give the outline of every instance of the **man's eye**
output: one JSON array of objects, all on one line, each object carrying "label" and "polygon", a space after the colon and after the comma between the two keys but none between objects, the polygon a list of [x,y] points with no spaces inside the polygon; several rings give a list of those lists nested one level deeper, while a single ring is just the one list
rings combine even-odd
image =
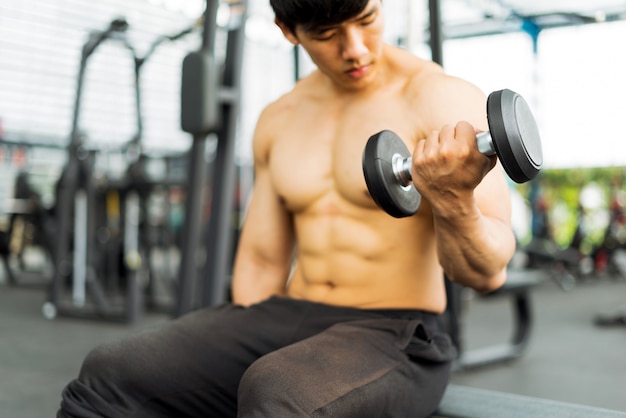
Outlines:
[{"label": "man's eye", "polygon": [[315,39],[320,41],[324,41],[329,40],[334,37],[335,33],[333,32],[324,32],[315,36]]}]

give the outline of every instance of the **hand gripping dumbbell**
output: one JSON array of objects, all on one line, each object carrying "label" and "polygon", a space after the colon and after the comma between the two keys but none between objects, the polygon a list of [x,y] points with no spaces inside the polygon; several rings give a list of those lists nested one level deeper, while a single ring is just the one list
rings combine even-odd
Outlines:
[{"label": "hand gripping dumbbell", "polygon": [[[478,150],[486,156],[497,155],[508,176],[517,183],[524,183],[534,178],[538,173],[543,163],[543,157],[541,141],[536,122],[526,101],[519,94],[507,89],[492,92],[487,99],[487,114],[489,131],[479,133],[476,137]],[[370,194],[378,206],[392,216],[398,218],[410,216],[417,212],[422,197],[413,185],[411,171],[412,161],[411,154],[398,135],[388,130],[383,130],[369,138],[363,154],[362,163],[366,183]]]}]

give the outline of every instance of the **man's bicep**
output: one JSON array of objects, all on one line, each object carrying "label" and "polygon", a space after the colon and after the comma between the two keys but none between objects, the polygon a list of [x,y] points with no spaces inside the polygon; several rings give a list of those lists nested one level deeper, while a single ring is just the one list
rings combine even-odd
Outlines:
[{"label": "man's bicep", "polygon": [[500,220],[507,225],[511,225],[511,204],[510,193],[504,172],[502,167],[499,162],[484,178],[475,190],[475,194],[479,208],[483,214]]},{"label": "man's bicep", "polygon": [[293,229],[290,216],[279,196],[276,193],[271,183],[269,174],[264,170],[259,170],[255,180],[255,184],[250,203],[243,225],[241,240],[241,244],[253,251],[257,257],[278,263],[291,256],[291,249],[293,245]]},{"label": "man's bicep", "polygon": [[483,131],[488,129],[486,107],[487,98],[483,91],[473,84],[461,79],[444,75],[440,75],[435,77],[433,82],[428,86],[428,93],[421,96],[428,103],[424,108],[429,110],[426,130],[440,130],[445,124],[454,126],[459,122],[464,121],[470,123],[477,130]]}]

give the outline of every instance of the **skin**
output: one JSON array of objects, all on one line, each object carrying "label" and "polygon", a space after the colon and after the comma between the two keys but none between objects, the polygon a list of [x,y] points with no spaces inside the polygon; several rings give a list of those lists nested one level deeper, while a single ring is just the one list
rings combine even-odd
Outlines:
[{"label": "skin", "polygon": [[[476,149],[475,133],[487,129],[484,93],[470,83],[445,74],[439,66],[383,42],[384,15],[380,0],[371,0],[363,12],[354,18],[319,32],[305,32],[299,27],[293,32],[276,21],[289,43],[302,45],[318,68],[262,112],[253,139],[255,166],[255,184],[233,271],[233,302],[247,306],[274,295],[358,308],[404,308],[440,312],[445,310],[444,270],[451,280],[485,293],[504,284],[507,265],[515,249],[508,187],[495,157],[487,158]],[[366,188],[360,160],[368,137],[384,129],[395,131],[413,152],[412,178],[423,199],[418,213],[402,220],[391,217],[376,206]]]}]

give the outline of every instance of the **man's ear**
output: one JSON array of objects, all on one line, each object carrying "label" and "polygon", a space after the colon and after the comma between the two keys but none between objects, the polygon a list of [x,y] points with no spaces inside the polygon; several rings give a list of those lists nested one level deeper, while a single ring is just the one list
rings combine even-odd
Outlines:
[{"label": "man's ear", "polygon": [[274,20],[275,23],[280,29],[287,40],[294,45],[298,45],[300,42],[297,37],[295,33],[290,30],[285,24],[277,19]]}]

